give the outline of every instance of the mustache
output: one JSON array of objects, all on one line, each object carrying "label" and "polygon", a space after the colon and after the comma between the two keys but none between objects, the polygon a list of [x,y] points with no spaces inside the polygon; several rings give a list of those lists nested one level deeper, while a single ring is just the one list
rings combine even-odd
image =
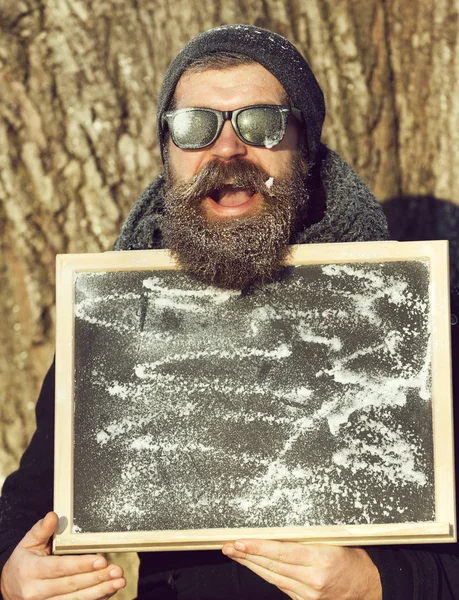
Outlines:
[{"label": "mustache", "polygon": [[257,194],[257,192],[266,197],[271,195],[271,188],[268,189],[266,182],[270,180],[269,174],[263,169],[254,164],[243,159],[235,159],[229,162],[223,162],[219,159],[214,159],[205,165],[192,179],[185,183],[180,183],[176,185],[172,182],[172,186],[175,192],[179,193],[185,201],[190,203],[197,202],[226,186],[230,186],[241,189],[248,189]]}]

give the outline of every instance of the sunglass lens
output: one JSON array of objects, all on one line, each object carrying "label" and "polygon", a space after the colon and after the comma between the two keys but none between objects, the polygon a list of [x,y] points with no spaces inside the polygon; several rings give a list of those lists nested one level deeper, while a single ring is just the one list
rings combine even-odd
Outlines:
[{"label": "sunglass lens", "polygon": [[170,125],[172,137],[175,144],[181,148],[187,149],[200,148],[207,146],[212,142],[218,127],[218,120],[216,115],[210,111],[198,110],[185,110],[176,112]]},{"label": "sunglass lens", "polygon": [[243,111],[238,115],[237,124],[241,135],[247,143],[259,146],[263,146],[270,148],[277,144],[282,140],[285,133],[285,122],[282,114],[279,110],[269,107],[255,107]]}]

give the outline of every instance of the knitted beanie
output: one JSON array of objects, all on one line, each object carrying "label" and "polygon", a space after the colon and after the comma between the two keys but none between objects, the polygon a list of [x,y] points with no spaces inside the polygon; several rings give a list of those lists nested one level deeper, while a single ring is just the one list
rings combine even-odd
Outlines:
[{"label": "knitted beanie", "polygon": [[220,52],[230,52],[249,57],[262,65],[275,76],[284,88],[294,106],[301,111],[304,117],[309,154],[309,160],[314,161],[319,148],[322,128],[325,116],[325,105],[322,91],[306,60],[288,40],[268,30],[248,25],[224,25],[201,33],[186,44],[173,60],[167,71],[159,94],[157,122],[160,147],[163,156],[165,140],[165,132],[162,125],[162,117],[172,98],[179,79],[193,61],[205,55]]}]

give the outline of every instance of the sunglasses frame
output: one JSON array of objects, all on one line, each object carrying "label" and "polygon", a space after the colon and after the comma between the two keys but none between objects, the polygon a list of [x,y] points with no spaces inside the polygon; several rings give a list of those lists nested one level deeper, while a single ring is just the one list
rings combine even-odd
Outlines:
[{"label": "sunglasses frame", "polygon": [[[263,147],[269,148],[263,144],[257,144],[247,141],[243,136],[237,123],[237,119],[240,113],[252,108],[267,108],[274,109],[281,115],[283,132],[280,138],[273,146],[277,145],[281,142],[285,135],[287,127],[288,117],[291,115],[303,124],[304,120],[303,115],[300,110],[288,105],[257,104],[243,107],[235,110],[227,111],[222,111],[215,109],[200,107],[190,107],[169,111],[164,114],[162,118],[162,123],[163,129],[166,123],[173,142],[178,148],[186,150],[193,150],[206,148],[214,143],[218,138],[226,121],[230,120],[235,133],[241,141],[250,146]],[[171,126],[171,121],[176,115],[196,111],[210,112],[217,117],[217,128],[214,136],[210,142],[204,145],[194,144],[178,144]]]}]

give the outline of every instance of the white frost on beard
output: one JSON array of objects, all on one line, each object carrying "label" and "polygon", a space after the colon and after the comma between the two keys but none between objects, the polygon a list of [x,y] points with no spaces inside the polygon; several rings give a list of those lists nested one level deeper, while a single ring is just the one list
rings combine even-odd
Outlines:
[{"label": "white frost on beard", "polygon": [[272,177],[270,177],[266,180],[265,185],[268,189],[272,189],[271,188],[274,182],[274,178]]}]

